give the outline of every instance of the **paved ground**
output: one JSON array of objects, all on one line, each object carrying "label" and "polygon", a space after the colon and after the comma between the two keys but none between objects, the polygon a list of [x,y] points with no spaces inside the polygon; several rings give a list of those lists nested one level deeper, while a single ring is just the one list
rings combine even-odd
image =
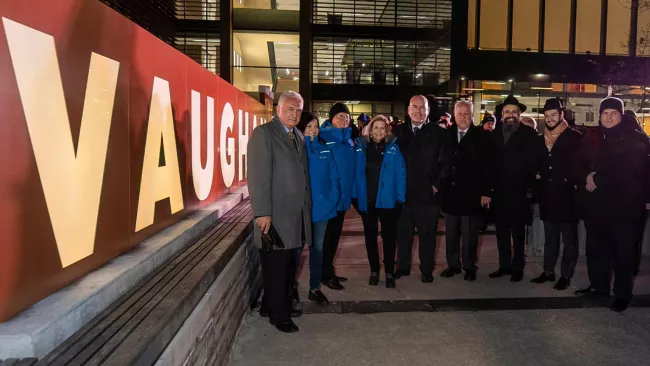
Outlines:
[{"label": "paved ground", "polygon": [[262,365],[411,365],[638,365],[647,365],[650,355],[650,309],[630,309],[622,315],[605,309],[537,310],[423,313],[344,314],[321,314],[305,315],[295,321],[302,328],[299,333],[288,335],[277,332],[267,321],[254,313],[249,316],[239,336],[230,365],[235,366]]},{"label": "paved ground", "polygon": [[[247,318],[233,352],[232,366],[259,365],[444,365],[649,365],[650,360],[650,258],[646,258],[635,284],[635,306],[621,315],[608,310],[609,299],[596,303],[585,302],[572,294],[574,290],[588,284],[585,260],[580,258],[571,290],[561,291],[552,290],[552,284],[536,285],[528,281],[542,272],[542,258],[528,258],[524,281],[511,284],[508,278],[489,279],[487,274],[498,268],[498,254],[494,235],[481,235],[478,278],[476,282],[464,281],[461,274],[450,279],[440,278],[439,274],[445,267],[444,235],[439,236],[434,284],[420,283],[417,256],[417,241],[414,247],[414,266],[411,276],[397,280],[397,289],[385,289],[382,272],[380,286],[367,286],[369,272],[360,218],[352,211],[347,216],[336,262],[337,274],[350,278],[344,291],[323,290],[333,304],[326,306],[304,303],[305,314],[295,322],[302,328],[298,334],[282,335],[254,310]],[[309,271],[306,249],[300,274],[300,296],[306,301]]]}]

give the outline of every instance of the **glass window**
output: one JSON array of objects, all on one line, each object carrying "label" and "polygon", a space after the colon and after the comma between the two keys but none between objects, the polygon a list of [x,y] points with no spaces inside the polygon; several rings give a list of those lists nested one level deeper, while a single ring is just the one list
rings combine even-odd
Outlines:
[{"label": "glass window", "polygon": [[220,58],[220,41],[216,35],[193,33],[178,33],[175,43],[175,47],[193,60],[200,64],[208,70],[216,74],[219,74]]},{"label": "glass window", "polygon": [[618,0],[608,0],[607,19],[607,32],[606,51],[607,55],[627,55],[628,51],[629,33],[631,17],[631,10],[629,6],[622,3]]},{"label": "glass window", "polygon": [[475,48],[476,39],[475,35],[476,23],[476,0],[468,0],[468,21],[467,48],[471,49]]},{"label": "glass window", "polygon": [[402,41],[396,43],[391,40],[351,39],[344,41],[339,38],[315,38],[313,45],[313,83],[353,84],[402,85],[437,85],[449,79],[450,75],[450,49],[446,47],[441,47],[435,42],[424,42]]},{"label": "glass window", "polygon": [[299,36],[295,34],[262,33],[250,32],[235,32],[233,36],[233,50],[234,54],[233,65],[233,83],[239,90],[257,92],[260,86],[268,86],[275,94],[290,90],[298,90],[299,80]]},{"label": "glass window", "polygon": [[513,6],[513,19],[512,48],[516,51],[537,51],[539,42],[539,0],[515,0]]},{"label": "glass window", "polygon": [[638,21],[637,36],[637,56],[650,56],[650,9],[639,9]]},{"label": "glass window", "polygon": [[577,0],[577,7],[576,32],[576,53],[587,53],[598,54],[600,51],[601,5],[601,0]]},{"label": "glass window", "polygon": [[[268,0],[229,0],[233,2],[233,8],[263,9],[282,10],[292,10],[297,11],[299,10],[300,0],[278,0],[274,1]],[[214,0],[218,3],[220,1]]]},{"label": "glass window", "polygon": [[480,48],[488,50],[505,50],[507,41],[507,27],[508,5],[508,0],[481,0],[480,17]]},{"label": "glass window", "polygon": [[570,22],[571,20],[570,13],[570,1],[566,0],[546,0],[544,32],[544,52],[553,53],[569,53]]}]

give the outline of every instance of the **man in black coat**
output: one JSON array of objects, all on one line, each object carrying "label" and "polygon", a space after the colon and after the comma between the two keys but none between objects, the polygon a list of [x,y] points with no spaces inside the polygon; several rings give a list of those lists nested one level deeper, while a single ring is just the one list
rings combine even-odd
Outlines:
[{"label": "man in black coat", "polygon": [[560,277],[554,288],[558,290],[563,290],[567,289],[574,274],[579,252],[578,241],[578,220],[575,207],[575,175],[572,163],[579,147],[582,134],[571,128],[564,118],[564,106],[561,99],[557,98],[547,99],[544,108],[544,113],[546,129],[538,144],[539,154],[539,177],[538,182],[540,215],[544,225],[544,272],[538,277],[530,281],[534,283],[555,282],[555,268],[559,253],[561,235],[564,248],[561,265]]},{"label": "man in black coat", "polygon": [[[531,210],[530,196],[535,180],[537,169],[537,133],[531,128],[521,123],[521,115],[527,107],[512,96],[508,96],[501,107],[502,121],[497,124],[495,130],[489,134],[491,142],[489,148],[493,157],[487,168],[490,173],[488,180],[492,192],[489,198],[482,199],[482,205],[493,206],[499,254],[499,269],[488,276],[493,278],[511,275],[510,282],[518,282],[523,279],[525,240],[525,233]],[[514,252],[514,257],[511,250],[511,239]]]},{"label": "man in black coat", "polygon": [[619,98],[609,97],[601,100],[599,127],[584,137],[579,164],[577,165],[579,214],[584,218],[587,231],[587,262],[590,287],[575,292],[579,295],[592,296],[610,296],[611,270],[614,267],[614,289],[615,299],[610,308],[620,313],[628,307],[632,294],[638,235],[645,208],[645,192],[646,166],[648,137],[640,129],[634,118],[623,114],[623,103]]},{"label": "man in black coat", "polygon": [[[481,197],[488,195],[485,176],[486,176],[484,160],[485,155],[482,149],[483,132],[480,127],[473,125],[473,103],[466,101],[458,101],[454,108],[454,112],[456,124],[452,125],[448,131],[453,158],[450,173],[443,190],[444,202],[446,242],[446,257],[448,268],[441,273],[441,277],[451,277],[461,272],[461,267],[465,272],[465,280],[472,281],[476,280],[478,240],[480,217],[482,213]],[[461,236],[462,230],[462,266],[460,261]]]},{"label": "man in black coat", "polygon": [[408,113],[411,121],[395,127],[392,132],[397,138],[397,143],[403,155],[407,170],[407,187],[406,202],[402,210],[398,224],[397,242],[398,246],[398,266],[395,278],[410,275],[414,234],[414,228],[417,228],[419,239],[419,252],[421,279],[423,283],[433,283],[433,275],[438,221],[442,203],[440,190],[448,174],[451,161],[449,142],[446,131],[434,123],[426,123],[430,111],[427,98],[421,95],[417,95],[410,99]]}]

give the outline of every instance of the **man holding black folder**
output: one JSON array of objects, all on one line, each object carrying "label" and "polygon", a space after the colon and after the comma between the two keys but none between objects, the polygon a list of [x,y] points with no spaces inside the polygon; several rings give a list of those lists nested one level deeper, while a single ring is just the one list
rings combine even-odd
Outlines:
[{"label": "man holding black folder", "polygon": [[286,92],[280,96],[276,117],[255,129],[248,144],[248,185],[255,222],[254,229],[256,246],[261,249],[262,274],[264,286],[263,307],[267,310],[271,322],[279,331],[287,333],[297,332],[300,328],[291,320],[292,310],[290,293],[293,286],[296,262],[296,250],[302,247],[304,241],[311,247],[311,197],[307,157],[303,134],[295,127],[299,121],[303,106],[303,98],[297,92]]}]

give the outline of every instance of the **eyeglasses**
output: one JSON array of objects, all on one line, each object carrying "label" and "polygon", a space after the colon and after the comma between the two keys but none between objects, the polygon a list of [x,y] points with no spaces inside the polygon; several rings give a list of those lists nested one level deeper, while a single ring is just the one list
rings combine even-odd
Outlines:
[{"label": "eyeglasses", "polygon": [[336,115],[335,117],[340,120],[344,121],[348,121],[350,120],[350,116],[346,114],[342,115]]}]

